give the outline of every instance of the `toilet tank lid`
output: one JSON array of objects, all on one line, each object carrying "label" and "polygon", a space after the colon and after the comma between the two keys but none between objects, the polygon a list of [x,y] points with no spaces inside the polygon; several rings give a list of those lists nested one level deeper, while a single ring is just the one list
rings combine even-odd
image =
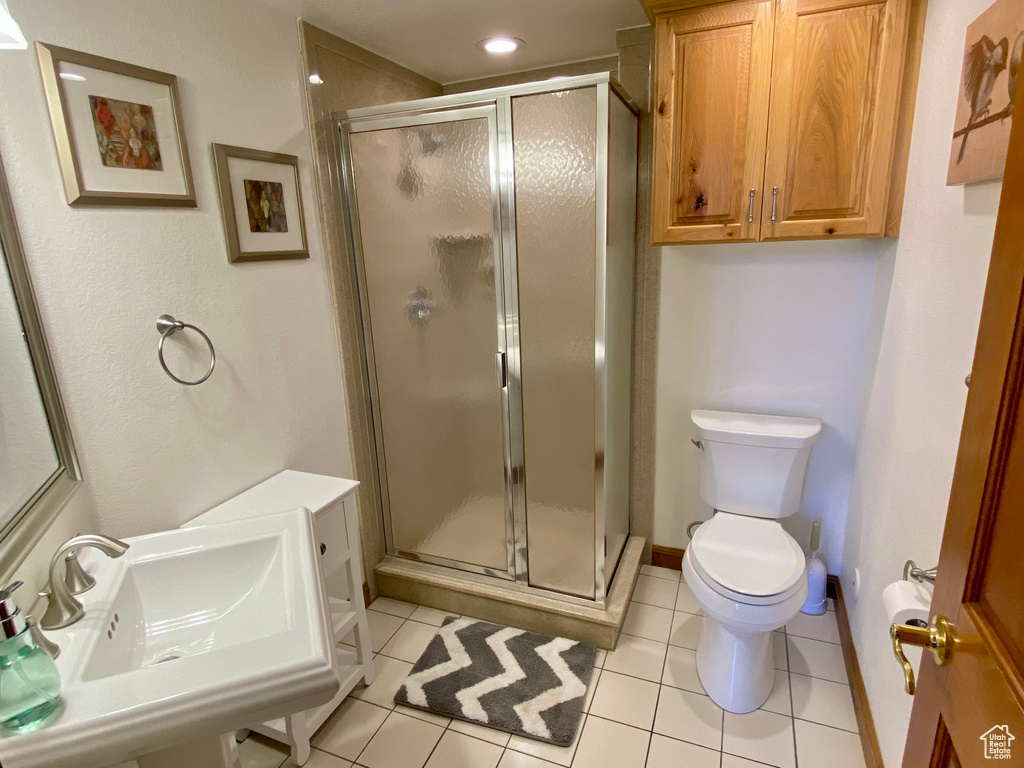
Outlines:
[{"label": "toilet tank lid", "polygon": [[823,425],[820,419],[799,417],[705,410],[693,410],[690,415],[701,440],[754,446],[796,449],[812,445],[820,435]]}]

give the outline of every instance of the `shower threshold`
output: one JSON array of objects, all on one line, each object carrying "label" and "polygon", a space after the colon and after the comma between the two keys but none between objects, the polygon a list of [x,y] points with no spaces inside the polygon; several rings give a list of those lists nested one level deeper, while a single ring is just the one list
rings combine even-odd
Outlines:
[{"label": "shower threshold", "polygon": [[428,563],[388,556],[375,567],[376,583],[380,595],[532,631],[561,636],[593,644],[600,648],[612,649],[617,641],[640,567],[645,538],[631,535],[625,546],[608,595],[603,604],[535,589]]}]

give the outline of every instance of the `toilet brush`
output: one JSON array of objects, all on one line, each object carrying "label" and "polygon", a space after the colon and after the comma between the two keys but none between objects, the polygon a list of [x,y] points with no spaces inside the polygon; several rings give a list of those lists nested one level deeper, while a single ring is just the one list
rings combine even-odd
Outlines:
[{"label": "toilet brush", "polygon": [[806,568],[808,583],[808,593],[804,604],[801,609],[802,613],[812,615],[820,615],[826,612],[826,572],[824,564],[817,557],[817,551],[819,547],[821,525],[820,520],[815,520],[812,525],[810,544],[811,555],[806,559]]}]

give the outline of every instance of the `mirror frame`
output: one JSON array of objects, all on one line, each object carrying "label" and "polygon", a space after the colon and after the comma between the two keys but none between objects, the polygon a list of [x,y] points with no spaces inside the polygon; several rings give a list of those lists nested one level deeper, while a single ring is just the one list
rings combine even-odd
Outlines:
[{"label": "mirror frame", "polygon": [[11,520],[0,528],[0,581],[6,582],[64,507],[83,480],[70,429],[45,336],[23,250],[3,163],[0,157],[0,249],[6,263],[29,352],[58,461],[58,468],[33,495]]}]

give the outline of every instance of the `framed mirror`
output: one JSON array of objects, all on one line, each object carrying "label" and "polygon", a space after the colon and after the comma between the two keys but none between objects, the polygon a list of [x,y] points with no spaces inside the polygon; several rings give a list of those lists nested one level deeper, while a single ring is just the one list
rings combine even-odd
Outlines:
[{"label": "framed mirror", "polygon": [[0,157],[0,580],[7,580],[66,503],[81,480],[81,473],[29,277],[2,161]]}]

